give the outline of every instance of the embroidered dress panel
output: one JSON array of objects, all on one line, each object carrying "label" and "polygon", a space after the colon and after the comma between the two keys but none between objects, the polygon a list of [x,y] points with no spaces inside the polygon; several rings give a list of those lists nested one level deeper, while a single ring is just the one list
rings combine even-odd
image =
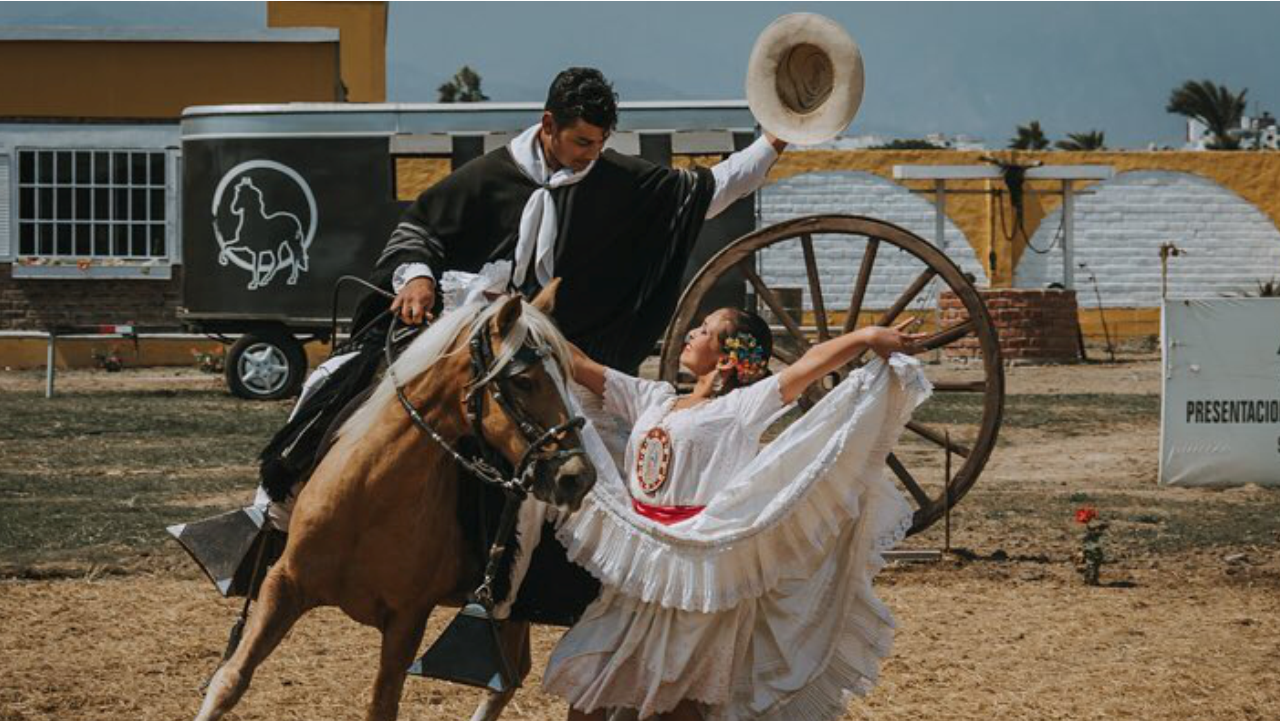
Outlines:
[{"label": "embroidered dress panel", "polygon": [[[670,384],[631,377],[610,369],[606,373],[604,402],[605,408],[620,415],[632,425],[624,465],[628,470],[628,487],[634,498],[650,505],[671,506],[702,506],[755,456],[759,449],[759,440],[772,418],[784,409],[777,378],[773,377],[687,409],[673,410],[678,395]],[[670,455],[662,483],[641,476],[640,450],[654,448],[651,433],[659,428],[668,439]]]}]

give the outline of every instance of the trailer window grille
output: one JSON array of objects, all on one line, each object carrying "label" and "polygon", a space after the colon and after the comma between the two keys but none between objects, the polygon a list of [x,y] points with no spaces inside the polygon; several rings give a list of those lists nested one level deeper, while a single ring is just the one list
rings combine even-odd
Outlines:
[{"label": "trailer window grille", "polygon": [[18,151],[18,251],[21,256],[56,258],[146,260],[168,257],[166,194],[168,176],[165,151],[82,149],[26,149]]}]

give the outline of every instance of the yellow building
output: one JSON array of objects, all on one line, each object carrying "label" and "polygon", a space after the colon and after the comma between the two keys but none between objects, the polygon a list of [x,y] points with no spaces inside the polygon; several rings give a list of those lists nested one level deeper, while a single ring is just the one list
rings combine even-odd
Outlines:
[{"label": "yellow building", "polygon": [[[247,31],[194,28],[0,27],[0,154],[0,368],[39,366],[46,362],[42,331],[110,324],[174,328],[182,275],[179,186],[181,171],[179,119],[184,108],[197,105],[256,104],[385,100],[386,2],[270,2],[267,28]],[[134,344],[104,338],[60,343],[57,360],[60,365],[84,365],[115,347],[133,364],[192,363],[190,342],[178,339]]]},{"label": "yellow building", "polygon": [[376,2],[268,2],[268,27],[258,31],[181,29],[69,27],[0,27],[0,82],[6,90],[0,97],[0,118],[147,119],[177,120],[184,108],[196,105],[330,101],[383,102],[385,98],[386,3]]}]

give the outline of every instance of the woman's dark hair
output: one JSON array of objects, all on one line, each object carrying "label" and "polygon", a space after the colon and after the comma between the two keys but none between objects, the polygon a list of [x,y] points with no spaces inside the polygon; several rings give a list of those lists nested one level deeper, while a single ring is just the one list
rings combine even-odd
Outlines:
[{"label": "woman's dark hair", "polygon": [[729,332],[720,338],[721,344],[732,336],[742,334],[751,336],[763,351],[765,362],[763,373],[758,377],[747,383],[743,383],[735,372],[722,377],[724,382],[717,390],[717,395],[721,395],[767,377],[771,374],[766,363],[772,354],[773,340],[772,332],[768,324],[756,313],[736,308],[727,308],[727,318],[730,324]]},{"label": "woman's dark hair", "polygon": [[551,113],[557,125],[566,127],[580,119],[607,132],[613,131],[617,122],[617,96],[613,88],[600,71],[593,68],[573,67],[560,72],[553,81],[549,89],[545,110]]}]

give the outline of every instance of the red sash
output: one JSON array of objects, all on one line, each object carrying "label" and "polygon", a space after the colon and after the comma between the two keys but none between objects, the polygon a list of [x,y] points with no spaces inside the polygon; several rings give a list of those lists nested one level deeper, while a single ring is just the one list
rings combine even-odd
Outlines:
[{"label": "red sash", "polygon": [[691,518],[701,512],[706,506],[664,506],[647,504],[632,498],[633,509],[641,515],[665,525],[670,525]]}]

